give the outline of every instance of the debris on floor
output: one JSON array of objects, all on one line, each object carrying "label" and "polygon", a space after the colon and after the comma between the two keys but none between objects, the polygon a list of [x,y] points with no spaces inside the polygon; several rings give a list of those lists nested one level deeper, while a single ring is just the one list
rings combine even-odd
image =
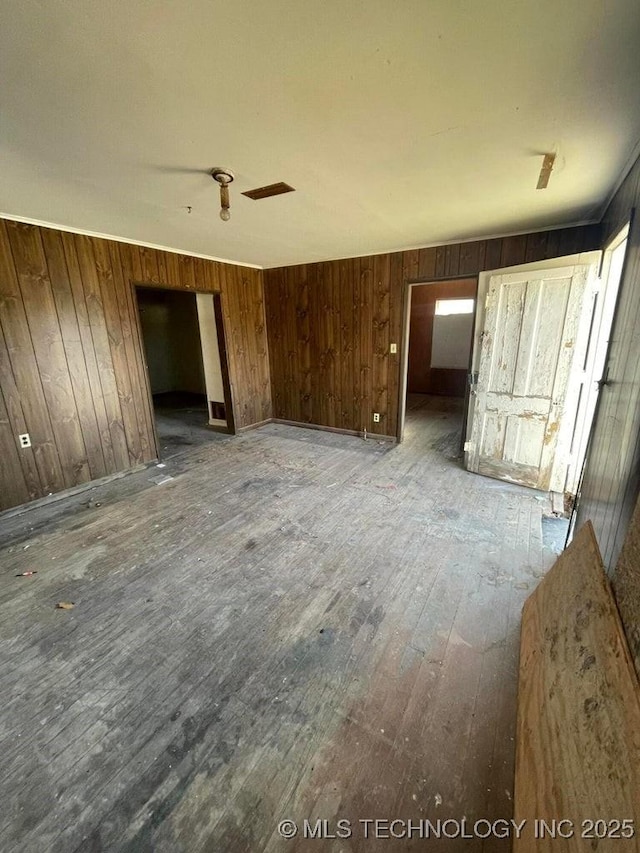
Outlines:
[{"label": "debris on floor", "polygon": [[163,474],[156,477],[150,478],[150,482],[154,482],[157,485],[162,485],[174,479],[173,477],[167,474]]},{"label": "debris on floor", "polygon": [[569,520],[565,518],[543,515],[541,520],[543,541],[545,549],[556,555],[560,554],[564,549],[569,524]]},{"label": "debris on floor", "polygon": [[57,609],[66,610],[70,610],[74,608],[75,607],[75,603],[71,602],[66,602],[62,601],[57,603],[56,608]]},{"label": "debris on floor", "polygon": [[16,577],[30,577],[36,574],[37,574],[37,570],[33,570],[31,571],[27,571],[20,573],[17,574]]}]

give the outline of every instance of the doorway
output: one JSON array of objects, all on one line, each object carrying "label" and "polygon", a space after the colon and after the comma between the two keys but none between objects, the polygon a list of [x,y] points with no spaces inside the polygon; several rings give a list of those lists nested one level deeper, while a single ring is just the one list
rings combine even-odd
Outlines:
[{"label": "doorway", "polygon": [[597,402],[601,388],[607,384],[608,367],[607,362],[611,334],[624,262],[626,256],[629,228],[628,223],[614,238],[604,251],[598,285],[592,295],[592,303],[590,307],[590,325],[587,346],[579,377],[579,389],[576,416],[570,447],[570,463],[567,475],[566,491],[572,496],[577,495],[580,483],[596,410]]},{"label": "doorway", "polygon": [[464,419],[467,378],[473,335],[473,323],[477,285],[476,278],[410,284],[408,288],[406,369],[403,373],[406,383],[401,409],[402,430],[406,420],[409,434],[416,430],[426,430],[433,419],[450,418],[452,428],[448,435],[447,454],[454,459],[460,455]]},{"label": "doorway", "polygon": [[589,341],[583,364],[583,378],[580,389],[576,420],[573,432],[571,450],[572,456],[567,478],[567,493],[571,500],[571,505],[565,546],[571,541],[576,523],[583,478],[597,414],[601,392],[609,383],[611,341],[614,334],[614,321],[617,313],[618,297],[626,259],[631,222],[628,222],[604,249],[599,286],[594,296]]},{"label": "doorway", "polygon": [[148,382],[155,422],[159,456],[163,459],[171,458],[189,448],[215,440],[217,433],[233,431],[229,392],[225,393],[226,364],[221,317],[219,294],[199,293],[135,285],[141,337],[145,358]]}]

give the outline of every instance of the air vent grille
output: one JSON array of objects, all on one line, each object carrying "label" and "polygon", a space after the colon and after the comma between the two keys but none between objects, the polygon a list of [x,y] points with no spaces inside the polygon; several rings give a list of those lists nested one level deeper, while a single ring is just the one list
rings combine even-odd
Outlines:
[{"label": "air vent grille", "polygon": [[261,200],[273,196],[295,191],[293,187],[283,182],[279,182],[273,184],[261,187],[241,193],[244,195],[254,200]]}]

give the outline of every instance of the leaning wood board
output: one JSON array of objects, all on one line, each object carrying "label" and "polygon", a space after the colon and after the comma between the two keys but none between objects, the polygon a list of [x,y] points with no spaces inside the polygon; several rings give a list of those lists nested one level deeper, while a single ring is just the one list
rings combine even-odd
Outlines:
[{"label": "leaning wood board", "polygon": [[[514,853],[550,851],[607,851],[640,850],[640,689],[591,524],[587,522],[526,603],[523,611],[518,711],[515,792],[515,820],[527,822],[520,838],[514,841]],[[569,821],[560,827],[565,837],[536,837],[536,821]],[[631,840],[618,837],[594,838],[595,834],[619,835],[625,832],[615,821],[634,821],[635,835]]]},{"label": "leaning wood board", "polygon": [[636,503],[635,509],[627,530],[621,552],[617,562],[612,580],[616,598],[636,671],[640,678],[640,495]]}]

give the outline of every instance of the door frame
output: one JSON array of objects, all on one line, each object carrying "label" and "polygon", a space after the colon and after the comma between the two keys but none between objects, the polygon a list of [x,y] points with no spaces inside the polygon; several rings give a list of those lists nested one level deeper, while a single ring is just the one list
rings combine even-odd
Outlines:
[{"label": "door frame", "polygon": [[602,266],[600,272],[601,279],[605,277],[605,266],[607,259],[623,240],[627,241],[626,247],[616,293],[606,349],[604,356],[603,373],[598,383],[600,387],[597,396],[589,430],[584,447],[584,454],[579,475],[577,480],[576,493],[573,501],[565,543],[565,548],[571,542],[578,517],[583,482],[588,465],[592,442],[605,396],[604,392],[611,383],[609,379],[609,368],[617,325],[620,320],[619,311],[627,268],[629,261],[629,249],[636,222],[636,208],[632,207],[624,225],[617,230],[604,246],[602,254]]},{"label": "door frame", "polygon": [[[227,425],[227,432],[232,435],[237,434],[233,409],[233,398],[229,372],[226,339],[221,291],[217,290],[188,289],[177,287],[161,282],[140,281],[131,279],[129,283],[133,299],[137,339],[144,370],[147,398],[154,437],[156,458],[160,459],[160,445],[157,431],[146,351],[140,317],[140,309],[137,292],[137,288],[164,290],[188,294],[195,296],[199,293],[213,297],[214,312],[223,385],[224,400]],[[200,343],[201,356],[204,364],[204,357]]]},{"label": "door frame", "polygon": [[[412,287],[430,285],[439,285],[447,282],[476,280],[476,289],[473,324],[475,331],[475,317],[478,301],[478,275],[469,274],[435,278],[404,280],[403,287],[402,330],[400,345],[401,360],[400,365],[400,378],[398,394],[398,411],[396,435],[397,443],[403,442],[405,419],[408,376],[408,367],[410,324]],[[467,377],[467,390],[465,391],[462,433],[463,441],[466,433],[466,417],[468,390],[469,383]],[[469,358],[471,360],[473,352],[473,337]]]},{"label": "door frame", "polygon": [[[602,389],[607,385],[608,358],[621,284],[627,257],[628,243],[631,222],[629,220],[611,239],[603,248],[598,278],[599,286],[594,296],[597,302],[594,306],[589,332],[583,372],[582,393],[579,398],[571,444],[570,462],[564,491],[576,496],[578,489],[592,426],[595,419],[598,402]],[[618,279],[614,284],[611,275],[613,253],[618,250],[626,240],[626,245]],[[598,368],[600,375],[595,375]]]}]

